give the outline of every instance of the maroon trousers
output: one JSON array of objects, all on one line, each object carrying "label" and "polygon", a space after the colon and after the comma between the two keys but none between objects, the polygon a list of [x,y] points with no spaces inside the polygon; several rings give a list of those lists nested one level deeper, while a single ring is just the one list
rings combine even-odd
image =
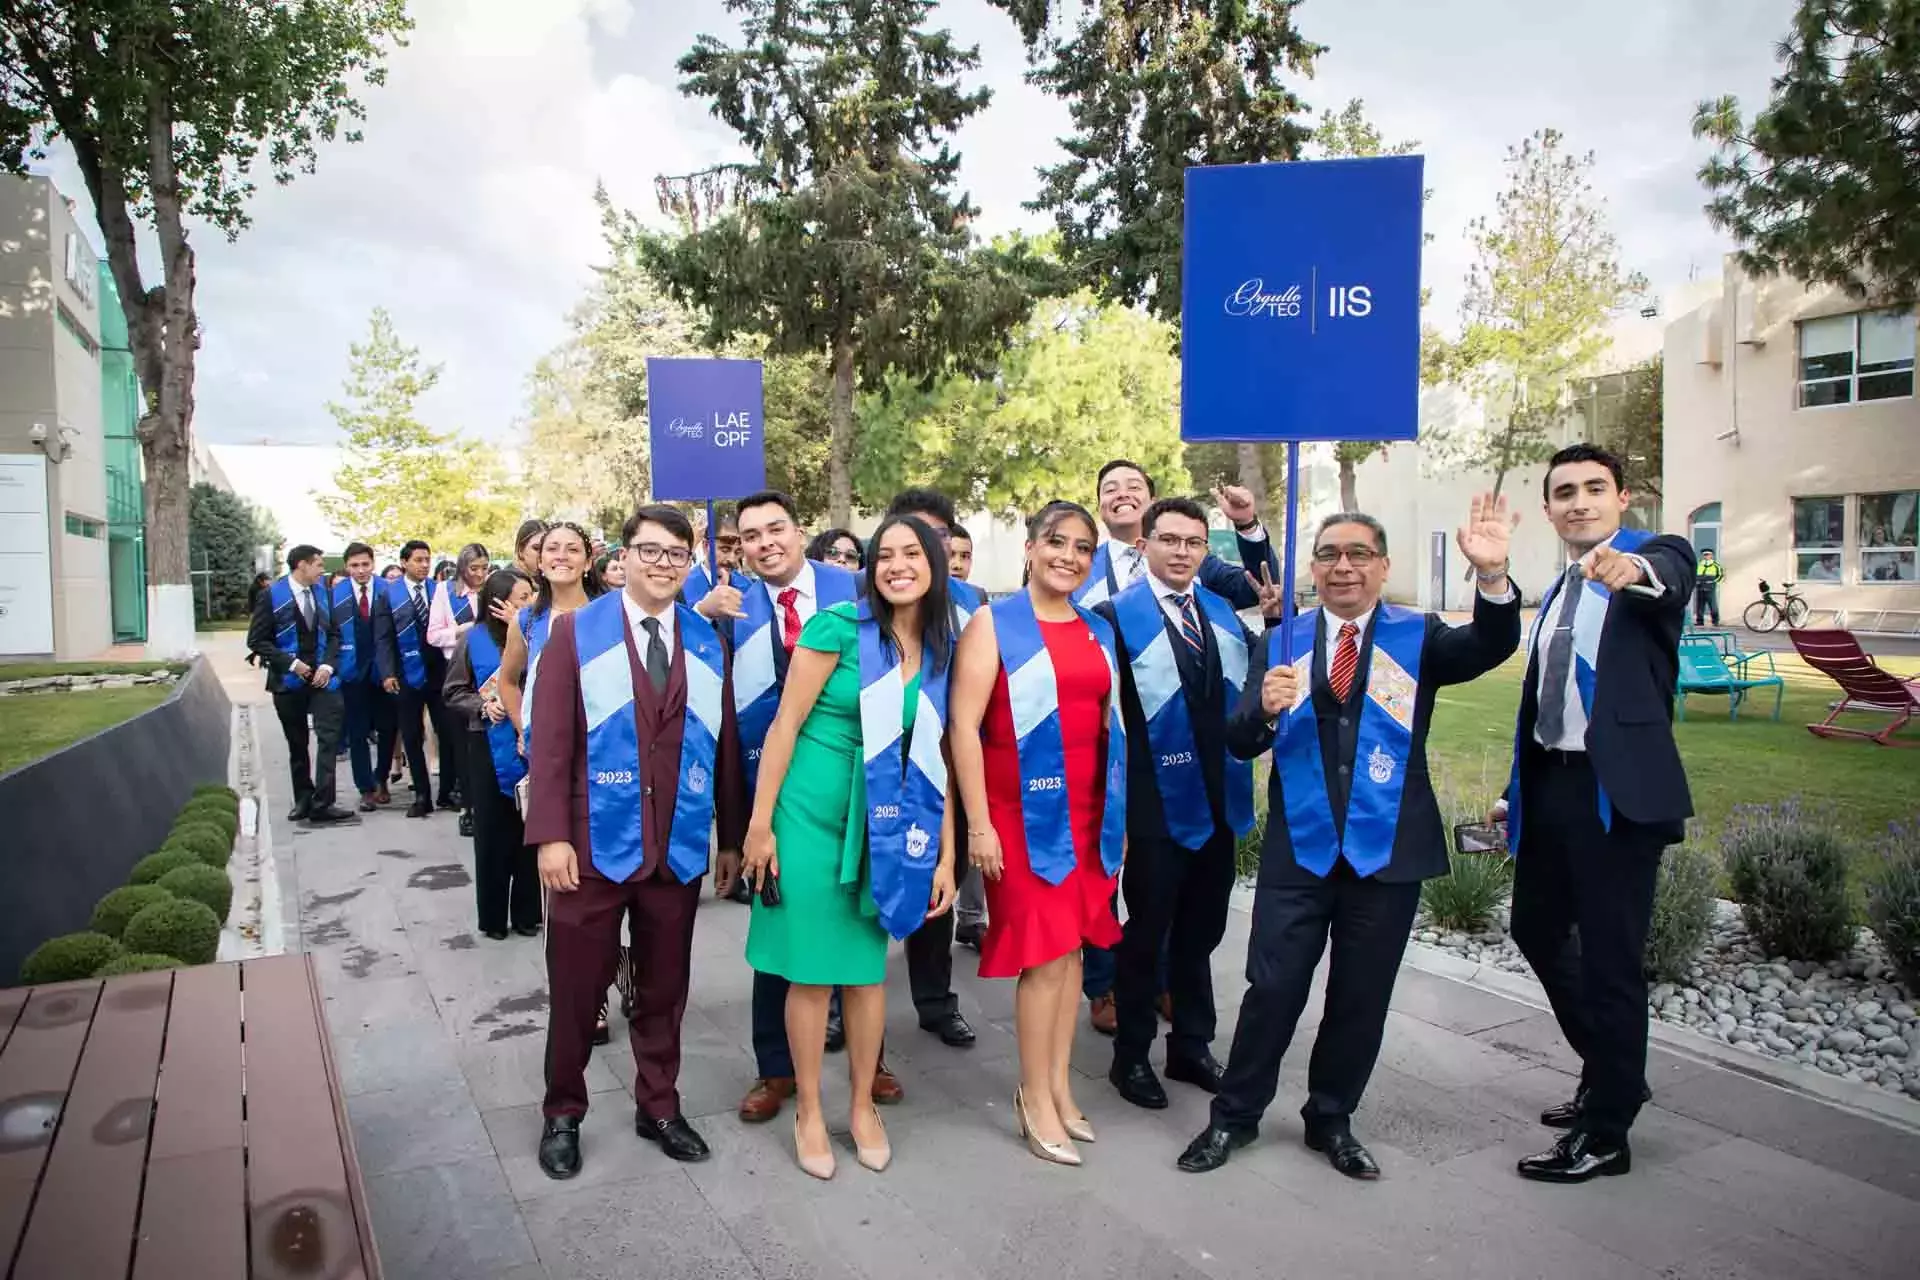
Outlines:
[{"label": "maroon trousers", "polygon": [[677,1084],[681,1051],[681,1026],[689,991],[691,942],[702,879],[682,886],[665,872],[616,884],[602,877],[583,858],[578,890],[547,893],[546,942],[550,1003],[543,1112],[546,1117],[583,1116],[589,1107],[585,1078],[598,1010],[615,978],[623,913],[630,921],[633,992],[629,1036],[636,1067],[634,1094],[639,1114],[651,1120],[672,1118],[681,1112]]}]

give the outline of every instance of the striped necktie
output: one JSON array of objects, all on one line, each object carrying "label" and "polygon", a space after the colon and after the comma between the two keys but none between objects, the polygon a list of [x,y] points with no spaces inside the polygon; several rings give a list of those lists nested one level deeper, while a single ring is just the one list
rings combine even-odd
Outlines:
[{"label": "striped necktie", "polygon": [[1196,655],[1204,652],[1204,641],[1193,606],[1193,598],[1191,594],[1175,594],[1169,597],[1179,610],[1181,636]]},{"label": "striped necktie", "polygon": [[1357,668],[1357,641],[1358,627],[1353,621],[1343,622],[1339,631],[1336,651],[1329,668],[1329,683],[1337,701],[1344,702],[1350,693]]}]

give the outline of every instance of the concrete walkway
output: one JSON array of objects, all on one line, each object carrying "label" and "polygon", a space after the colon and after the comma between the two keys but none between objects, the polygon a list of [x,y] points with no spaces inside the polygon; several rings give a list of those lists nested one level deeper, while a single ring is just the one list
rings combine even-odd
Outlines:
[{"label": "concrete walkway", "polygon": [[[840,1176],[821,1185],[794,1167],[789,1125],[741,1126],[731,1111],[751,1079],[744,907],[708,901],[699,915],[682,1079],[685,1109],[716,1152],[706,1165],[677,1166],[632,1134],[631,1059],[623,1041],[596,1052],[582,1177],[551,1183],[535,1164],[546,1000],[540,940],[488,941],[474,930],[470,848],[449,816],[410,822],[394,809],[330,832],[287,828],[284,749],[269,719],[260,734],[268,829],[294,944],[315,955],[383,1260],[390,1280],[772,1277],[1338,1277],[1767,1277],[1910,1276],[1920,1248],[1920,1137],[1895,1124],[1663,1047],[1652,1054],[1654,1101],[1636,1131],[1633,1175],[1575,1189],[1522,1183],[1512,1161],[1549,1143],[1535,1113],[1572,1092],[1572,1060],[1549,1017],[1522,1002],[1410,968],[1402,971],[1381,1062],[1355,1127],[1386,1168],[1379,1184],[1348,1183],[1302,1146],[1297,1116],[1312,1025],[1304,1025],[1260,1141],[1211,1176],[1181,1175],[1172,1161],[1206,1119],[1206,1096],[1172,1084],[1172,1108],[1155,1114],[1125,1105],[1104,1081],[1110,1044],[1087,1031],[1078,1042],[1079,1097],[1101,1135],[1078,1171],[1044,1165],[1024,1152],[1010,1117],[1015,1073],[1011,983],[978,981],[971,951],[955,961],[961,1005],[981,1036],[972,1051],[949,1050],[915,1026],[897,948],[890,989],[889,1057],[909,1096],[886,1114],[896,1164],[878,1177],[855,1166],[843,1131]],[[1241,993],[1247,916],[1238,910],[1215,963],[1223,1056]],[[846,1112],[844,1075],[828,1096],[834,1116]]]}]

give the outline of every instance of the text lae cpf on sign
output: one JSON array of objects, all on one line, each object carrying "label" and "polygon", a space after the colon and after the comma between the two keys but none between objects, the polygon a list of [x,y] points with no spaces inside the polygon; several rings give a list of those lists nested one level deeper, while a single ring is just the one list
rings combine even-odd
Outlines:
[{"label": "text lae cpf on sign", "polygon": [[654,497],[658,500],[698,501],[745,496],[765,488],[763,396],[763,369],[760,361],[689,358],[651,358],[647,360],[649,423]]}]

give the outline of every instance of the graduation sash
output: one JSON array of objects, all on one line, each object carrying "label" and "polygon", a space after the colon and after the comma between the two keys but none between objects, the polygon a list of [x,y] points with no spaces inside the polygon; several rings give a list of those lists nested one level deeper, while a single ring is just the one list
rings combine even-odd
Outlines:
[{"label": "graduation sash", "polygon": [[[681,596],[683,602],[689,605],[696,605],[712,591],[715,582],[709,573],[703,550],[696,547],[695,560],[683,585]],[[739,569],[729,570],[729,584],[744,592],[755,580],[751,575]]]},{"label": "graduation sash", "polygon": [[[608,592],[575,613],[575,635],[582,703],[586,722],[586,763],[591,863],[611,882],[624,883],[646,860],[641,824],[643,788],[639,766],[642,755],[634,713],[634,676],[627,648],[628,623],[623,592]],[[677,605],[678,643],[684,657],[687,691],[677,791],[665,864],[675,879],[684,885],[705,874],[714,815],[714,779],[723,706],[724,660],[719,636],[709,623],[684,605]]]},{"label": "graduation sash", "polygon": [[[742,612],[747,616],[733,621],[734,649],[733,699],[750,796],[757,781],[757,773],[764,742],[778,706],[782,685],[775,649],[782,643],[775,600],[776,589],[757,579],[743,589]],[[816,610],[856,600],[859,580],[847,570],[813,561]]]},{"label": "graduation sash", "polygon": [[334,682],[329,688],[361,680],[365,673],[368,656],[358,650],[357,603],[355,585],[350,577],[343,577],[334,583],[330,605],[330,625],[339,635],[339,649]]},{"label": "graduation sash", "polygon": [[463,625],[473,621],[473,594],[469,592],[464,594],[454,594],[451,605],[451,614],[455,625]]},{"label": "graduation sash", "polygon": [[[1589,580],[1583,584],[1582,594],[1596,596],[1601,603],[1595,607],[1578,607],[1573,630],[1575,685],[1589,726],[1592,721],[1599,646],[1610,604],[1611,592],[1600,582]],[[1517,716],[1512,770],[1508,792],[1508,850],[1516,857],[1520,849],[1521,813],[1520,757],[1525,745],[1525,726]],[[1567,583],[1564,571],[1543,596],[1527,637],[1528,655],[1536,654],[1540,630],[1552,602]],[[1610,541],[1611,548],[1624,554],[1634,552],[1655,536],[1645,531],[1621,528]],[[1596,774],[1597,808],[1603,830],[1611,830],[1612,806],[1604,787],[1599,785]],[[1534,663],[1530,657],[1527,679],[1534,679]]]},{"label": "graduation sash", "polygon": [[873,898],[880,922],[895,939],[904,939],[924,923],[939,854],[948,776],[941,748],[945,727],[950,659],[937,673],[932,670],[933,654],[924,653],[911,735],[904,730],[906,686],[898,654],[889,650],[868,606],[860,606],[858,618],[861,720],[867,807],[867,836]]},{"label": "graduation sash", "polygon": [[[1315,629],[1322,625],[1319,608],[1297,615],[1291,628],[1299,690],[1294,705],[1282,714],[1274,755],[1282,783],[1288,832],[1297,865],[1324,878],[1343,854],[1358,875],[1371,876],[1391,863],[1412,740],[1420,660],[1425,643],[1426,621],[1422,613],[1382,604],[1376,610],[1366,690],[1358,725],[1354,765],[1342,839],[1330,808],[1312,691]],[[1281,632],[1269,635],[1269,662],[1280,662]]]},{"label": "graduation sash", "polygon": [[[1021,779],[1021,804],[1029,861],[1034,872],[1050,884],[1062,884],[1076,864],[1067,787],[1056,675],[1028,592],[1021,591],[991,604],[1001,665],[1006,672]],[[1124,849],[1126,740],[1121,710],[1115,638],[1107,621],[1081,607],[1075,610],[1101,647],[1111,676],[1105,798],[1101,836],[1101,861],[1106,875],[1118,874]]]},{"label": "graduation sash", "polygon": [[986,595],[980,588],[954,577],[950,581],[949,588],[954,616],[954,633],[956,637],[963,631],[973,615],[986,603]]},{"label": "graduation sash", "polygon": [[[503,795],[512,796],[516,783],[529,772],[526,761],[519,753],[516,735],[509,720],[488,721],[482,718],[498,787]],[[484,626],[476,626],[467,633],[467,652],[476,689],[484,695],[497,677],[502,657],[501,650]]]},{"label": "graduation sash", "polygon": [[[411,591],[413,584],[404,576],[385,583],[395,634],[395,643],[400,662],[400,678],[405,685],[416,690],[424,688],[426,683],[426,671],[422,648],[427,619],[425,610],[416,612]],[[420,584],[426,605],[430,609],[436,584],[430,579]]]},{"label": "graduation sash", "polygon": [[[299,612],[289,574],[283,576],[271,583],[270,594],[275,630],[276,647],[291,660],[298,660],[298,632]],[[331,610],[322,608],[318,593],[313,592],[316,667],[326,649]],[[281,676],[282,691],[292,691],[309,686],[309,682],[296,675],[290,669]],[[338,671],[329,688],[337,688]]]},{"label": "graduation sash", "polygon": [[1090,610],[1111,598],[1120,588],[1112,564],[1112,553],[1113,541],[1109,539],[1100,543],[1094,551],[1087,579],[1073,595],[1074,603]]},{"label": "graduation sash", "polygon": [[[1214,835],[1213,806],[1209,799],[1175,646],[1186,643],[1169,634],[1164,610],[1150,580],[1144,578],[1114,596],[1113,607],[1124,639],[1155,765],[1155,779],[1170,837],[1189,850],[1200,849]],[[1212,633],[1229,709],[1238,702],[1247,674],[1249,658],[1244,629],[1228,602],[1196,583],[1191,588],[1198,612]],[[1246,835],[1254,823],[1252,764],[1228,758],[1224,760],[1225,816],[1236,836]]]},{"label": "graduation sash", "polygon": [[551,607],[536,614],[529,608],[522,608],[517,619],[528,653],[523,684],[522,709],[522,730],[525,741],[531,743],[531,719],[533,712],[533,697],[538,659],[550,634],[553,617]]}]

